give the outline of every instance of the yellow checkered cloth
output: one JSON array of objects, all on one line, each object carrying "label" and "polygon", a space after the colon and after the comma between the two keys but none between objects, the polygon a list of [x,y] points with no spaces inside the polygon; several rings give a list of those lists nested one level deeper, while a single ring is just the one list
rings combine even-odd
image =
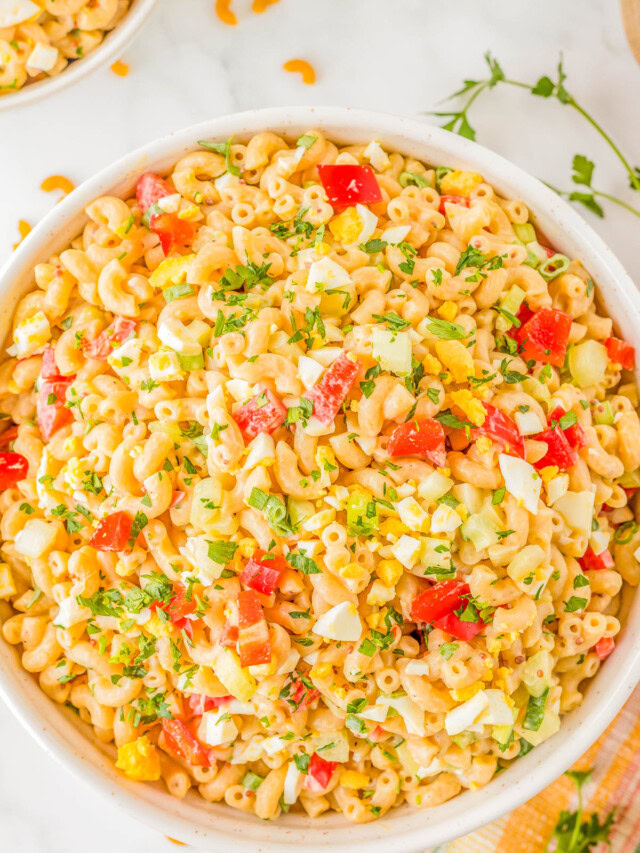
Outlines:
[{"label": "yellow checkered cloth", "polygon": [[[638,687],[614,721],[597,741],[573,767],[579,770],[593,768],[592,781],[586,785],[583,793],[585,815],[597,811],[602,818],[615,806],[616,819],[611,835],[611,853],[640,853],[640,687]],[[575,809],[577,805],[575,786],[568,777],[562,776],[538,795],[510,814],[479,830],[438,848],[436,853],[542,853],[562,809]]]}]

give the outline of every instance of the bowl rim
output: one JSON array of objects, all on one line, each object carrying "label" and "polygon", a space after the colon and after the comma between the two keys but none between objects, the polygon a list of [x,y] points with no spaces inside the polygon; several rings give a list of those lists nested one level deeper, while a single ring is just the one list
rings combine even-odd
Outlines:
[{"label": "bowl rim", "polygon": [[133,0],[131,6],[121,21],[103,39],[96,49],[79,61],[74,61],[59,74],[27,85],[14,94],[6,95],[0,98],[0,113],[32,104],[46,97],[52,96],[103,66],[123,52],[133,39],[151,14],[159,0]]},{"label": "bowl rim", "polygon": [[[113,799],[138,818],[169,835],[210,849],[243,851],[284,851],[299,845],[302,834],[309,853],[351,853],[358,850],[368,853],[415,853],[469,833],[513,810],[545,787],[571,765],[590,747],[619,711],[640,678],[640,595],[633,602],[634,619],[629,619],[613,657],[595,679],[580,710],[564,717],[560,734],[537,747],[481,789],[464,793],[435,809],[392,812],[377,822],[355,825],[333,818],[310,821],[288,815],[281,824],[257,821],[226,806],[205,803],[199,810],[190,800],[178,801],[180,813],[172,814],[165,801],[176,803],[167,792],[157,796],[152,785],[140,786],[125,779],[104,761],[84,731],[80,747],[57,720],[52,723],[51,702],[27,674],[10,662],[6,644],[0,644],[0,694],[22,724],[52,756],[81,779]],[[199,138],[245,136],[268,129],[292,136],[315,126],[331,137],[369,140],[376,137],[390,146],[423,148],[441,153],[444,161],[476,169],[503,192],[526,202],[537,221],[561,231],[563,239],[579,248],[601,289],[617,303],[614,316],[627,337],[640,347],[640,294],[617,258],[579,214],[541,182],[491,150],[416,118],[340,107],[279,107],[228,114],[182,129],[138,148],[88,179],[44,217],[0,271],[0,298],[13,293],[38,260],[45,260],[53,242],[72,224],[78,222],[87,203],[108,191],[115,195],[130,191],[138,175],[152,167],[159,171],[196,146]]]}]

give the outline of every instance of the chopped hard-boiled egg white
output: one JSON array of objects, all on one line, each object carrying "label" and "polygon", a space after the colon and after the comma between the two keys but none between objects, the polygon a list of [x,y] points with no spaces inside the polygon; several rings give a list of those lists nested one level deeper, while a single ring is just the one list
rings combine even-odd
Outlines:
[{"label": "chopped hard-boiled egg white", "polygon": [[249,452],[243,466],[243,470],[251,470],[259,466],[269,466],[273,464],[275,460],[275,444],[273,438],[267,433],[259,433],[250,443],[247,448]]},{"label": "chopped hard-boiled egg white", "polygon": [[459,514],[449,506],[445,504],[440,504],[434,512],[431,518],[431,532],[436,533],[449,533],[453,532],[462,524],[462,520]]},{"label": "chopped hard-boiled egg white", "polygon": [[319,617],[312,629],[315,634],[331,640],[348,642],[360,639],[362,632],[362,626],[356,606],[350,602],[345,601],[335,606]]},{"label": "chopped hard-boiled egg white", "polygon": [[539,415],[532,408],[525,412],[516,411],[514,416],[516,424],[521,435],[526,436],[539,434],[545,429],[545,425],[541,423]]},{"label": "chopped hard-boiled egg white", "polygon": [[220,577],[224,568],[224,563],[220,563],[213,560],[209,557],[209,548],[211,540],[207,537],[203,535],[197,536],[187,536],[185,545],[180,547],[180,553],[184,557],[192,564],[193,570],[188,574],[195,574],[201,581],[207,585],[212,583]]},{"label": "chopped hard-boiled egg white", "polygon": [[179,209],[182,196],[178,193],[174,193],[159,199],[156,203],[160,209],[167,213],[177,213]]},{"label": "chopped hard-boiled egg white", "polygon": [[595,493],[588,491],[576,492],[568,491],[554,503],[554,509],[560,513],[569,527],[575,532],[590,533],[591,531],[595,497]]},{"label": "chopped hard-boiled egg white", "polygon": [[142,340],[138,338],[131,338],[110,353],[107,358],[108,363],[118,375],[126,374],[127,370],[137,368],[139,364],[143,346]]},{"label": "chopped hard-boiled egg white", "polygon": [[201,353],[202,349],[201,345],[190,336],[187,329],[180,321],[175,318],[170,317],[159,322],[157,330],[158,337],[163,344],[178,353],[184,355],[197,355]]},{"label": "chopped hard-boiled egg white", "polygon": [[424,719],[425,711],[415,703],[407,696],[397,697],[382,695],[377,698],[376,705],[386,705],[394,708],[404,721],[408,733],[414,735],[425,737]]},{"label": "chopped hard-boiled egg white", "polygon": [[402,534],[398,540],[392,546],[390,550],[393,555],[405,568],[410,569],[418,562],[421,546],[420,539],[410,536],[406,534]]},{"label": "chopped hard-boiled egg white", "polygon": [[389,157],[378,141],[374,140],[368,144],[363,153],[363,157],[368,160],[376,171],[383,171],[391,167],[391,162]]},{"label": "chopped hard-boiled egg white", "polygon": [[154,352],[150,355],[148,363],[151,379],[157,382],[164,382],[175,381],[183,379],[185,374],[181,367],[177,353],[172,350]]},{"label": "chopped hard-boiled egg white", "polygon": [[542,481],[540,476],[536,470],[530,463],[516,457],[501,453],[499,457],[499,466],[505,482],[506,490],[522,505],[532,514],[537,514]]},{"label": "chopped hard-boiled egg white", "polygon": [[609,546],[611,534],[610,532],[599,530],[591,532],[589,544],[594,554],[598,555],[605,551]]},{"label": "chopped hard-boiled egg white", "polygon": [[547,503],[550,507],[567,492],[569,484],[569,475],[565,473],[555,476],[546,483]]},{"label": "chopped hard-boiled egg white", "polygon": [[411,229],[411,225],[397,225],[385,229],[381,235],[382,240],[392,245],[399,243],[405,240]]},{"label": "chopped hard-boiled egg white", "polygon": [[41,13],[42,8],[30,0],[0,0],[0,28],[16,26]]},{"label": "chopped hard-boiled egg white", "polygon": [[450,491],[454,485],[454,481],[438,471],[434,471],[423,480],[421,480],[418,486],[418,494],[421,499],[431,503],[444,495]]},{"label": "chopped hard-boiled egg white", "polygon": [[78,604],[77,600],[75,595],[71,595],[59,601],[59,609],[57,614],[53,621],[54,624],[63,628],[68,629],[77,624],[91,618],[91,610],[87,607]]},{"label": "chopped hard-boiled egg white", "polygon": [[19,323],[13,331],[13,345],[7,349],[8,353],[19,358],[24,358],[42,350],[51,337],[51,331],[49,322],[43,311],[37,311],[34,315]]},{"label": "chopped hard-boiled egg white", "polygon": [[372,349],[373,355],[379,362],[382,369],[392,372],[399,376],[405,376],[411,374],[412,348],[411,338],[407,332],[394,332],[385,328],[375,327],[372,334]]},{"label": "chopped hard-boiled egg white", "polygon": [[40,557],[52,550],[57,538],[60,529],[59,522],[49,522],[42,519],[29,519],[25,523],[23,528],[16,534],[14,545],[16,551],[21,555],[32,558]]},{"label": "chopped hard-boiled egg white", "polygon": [[426,661],[415,659],[414,660],[410,660],[405,668],[405,673],[408,675],[430,675],[430,666]]},{"label": "chopped hard-boiled egg white", "polygon": [[482,725],[504,725],[511,726],[513,723],[513,712],[507,701],[505,694],[501,690],[495,689],[487,689],[478,692],[485,694],[488,704],[476,719],[476,723]]},{"label": "chopped hard-boiled egg white", "polygon": [[204,741],[211,746],[216,746],[229,743],[238,735],[238,729],[229,712],[223,707],[214,711],[208,711],[203,714],[200,731],[204,733]]},{"label": "chopped hard-boiled egg white", "polygon": [[47,72],[53,69],[57,62],[59,57],[59,52],[58,48],[38,42],[34,47],[26,62],[27,67],[38,71]]},{"label": "chopped hard-boiled egg white", "polygon": [[374,232],[377,225],[377,216],[368,208],[360,204],[347,208],[329,222],[329,228],[334,238],[347,246],[355,246],[367,242]]},{"label": "chopped hard-boiled egg white", "polygon": [[395,597],[395,588],[385,586],[381,580],[375,580],[372,584],[367,595],[366,604],[373,606],[379,606],[384,604],[391,600]]},{"label": "chopped hard-boiled egg white", "polygon": [[481,690],[470,699],[454,708],[445,715],[445,728],[448,735],[455,735],[471,728],[483,712],[489,708],[489,700],[486,695],[486,691]]},{"label": "chopped hard-boiled egg white", "polygon": [[298,360],[297,371],[299,377],[306,389],[311,388],[319,379],[323,372],[323,367],[316,359],[305,356],[300,356]]},{"label": "chopped hard-boiled egg white", "polygon": [[326,290],[340,288],[351,283],[351,278],[346,269],[328,257],[324,257],[319,261],[315,261],[311,266],[309,270],[306,286],[308,292],[314,293]]},{"label": "chopped hard-boiled egg white", "polygon": [[294,761],[290,761],[288,765],[284,783],[283,794],[283,802],[287,805],[292,805],[296,802],[303,785],[304,779],[304,775],[297,767]]},{"label": "chopped hard-boiled egg white", "polygon": [[428,518],[427,514],[413,497],[407,497],[394,504],[402,522],[413,531],[423,531]]},{"label": "chopped hard-boiled egg white", "polygon": [[367,720],[379,723],[385,721],[388,714],[389,705],[381,704],[376,704],[375,706],[371,706],[360,711],[357,715]]}]

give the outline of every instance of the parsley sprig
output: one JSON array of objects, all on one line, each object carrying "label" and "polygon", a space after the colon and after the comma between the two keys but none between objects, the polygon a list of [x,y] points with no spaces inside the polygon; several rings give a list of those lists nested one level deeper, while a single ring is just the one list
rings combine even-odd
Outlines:
[{"label": "parsley sprig", "polygon": [[584,785],[590,780],[591,771],[567,771],[566,775],[575,783],[578,795],[578,808],[573,812],[563,810],[550,838],[547,842],[543,853],[549,851],[551,843],[555,840],[557,845],[553,848],[556,853],[589,853],[593,847],[603,842],[610,846],[610,834],[615,818],[615,808],[609,812],[601,824],[597,814],[592,814],[583,821],[583,803],[582,790]]},{"label": "parsley sprig", "polygon": [[[566,87],[566,77],[561,56],[558,62],[555,79],[547,75],[540,77],[533,85],[507,77],[499,62],[488,52],[483,56],[490,72],[485,79],[465,79],[462,87],[445,100],[467,97],[459,110],[439,111],[430,114],[448,119],[442,127],[474,141],[477,135],[469,119],[469,110],[481,94],[494,88],[499,84],[521,88],[538,97],[555,99],[562,105],[570,107],[583,117],[608,145],[627,173],[631,189],[640,192],[640,170],[633,168],[617,144],[602,126],[575,98]],[[569,200],[581,204],[598,216],[604,216],[604,211],[597,199],[603,199],[622,207],[640,218],[640,210],[617,197],[594,187],[592,183],[595,164],[582,154],[576,154],[573,159],[572,182],[583,189],[569,191],[561,190],[549,184],[550,188]]]}]

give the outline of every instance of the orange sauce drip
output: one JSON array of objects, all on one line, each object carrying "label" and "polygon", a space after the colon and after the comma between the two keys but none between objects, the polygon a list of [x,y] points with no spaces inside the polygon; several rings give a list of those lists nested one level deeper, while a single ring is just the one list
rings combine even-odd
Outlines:
[{"label": "orange sauce drip", "polygon": [[46,192],[52,192],[58,190],[62,191],[63,197],[73,191],[75,187],[72,181],[65,177],[60,175],[52,175],[43,180],[41,185],[41,189]]},{"label": "orange sauce drip", "polygon": [[280,0],[253,0],[252,11],[255,13],[260,14],[264,12],[269,6],[276,4]]},{"label": "orange sauce drip", "polygon": [[122,77],[126,77],[129,73],[129,65],[119,60],[110,65],[110,70],[118,76]]},{"label": "orange sauce drip", "polygon": [[32,230],[32,226],[28,222],[24,220],[19,220],[18,225],[18,230],[20,235],[20,239],[12,246],[15,250],[20,244]]},{"label": "orange sauce drip", "polygon": [[283,70],[290,72],[297,72],[301,73],[303,82],[308,85],[311,85],[315,83],[316,77],[315,71],[312,65],[308,61],[301,59],[293,59],[283,63]]},{"label": "orange sauce drip", "polygon": [[224,23],[230,26],[234,26],[237,25],[237,20],[236,16],[231,9],[231,0],[216,0],[215,7],[215,11],[219,19]]}]

